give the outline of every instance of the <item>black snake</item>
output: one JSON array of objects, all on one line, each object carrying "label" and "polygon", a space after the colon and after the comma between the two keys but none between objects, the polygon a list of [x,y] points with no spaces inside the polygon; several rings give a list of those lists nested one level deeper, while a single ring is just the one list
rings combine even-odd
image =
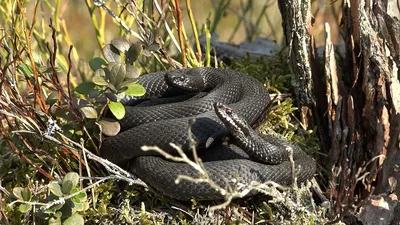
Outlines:
[{"label": "black snake", "polygon": [[[247,185],[252,181],[263,182],[270,180],[282,184],[290,184],[292,180],[292,173],[289,158],[289,149],[293,151],[293,156],[296,167],[296,175],[300,182],[312,177],[315,170],[315,163],[307,154],[297,147],[275,137],[269,136],[259,137],[247,124],[253,125],[262,115],[270,101],[268,91],[258,81],[251,77],[235,71],[212,68],[189,69],[151,73],[140,77],[138,82],[146,88],[146,95],[142,98],[123,100],[124,105],[134,104],[138,106],[132,107],[127,106],[127,114],[120,122],[123,131],[116,136],[106,138],[103,142],[100,153],[104,157],[117,164],[124,164],[130,160],[130,167],[135,174],[153,188],[162,194],[177,199],[187,200],[192,198],[199,199],[223,199],[221,193],[210,187],[208,183],[194,183],[185,179],[178,184],[174,183],[178,175],[185,175],[198,178],[198,173],[194,168],[187,164],[168,161],[158,156],[154,156],[155,152],[141,152],[142,145],[157,146],[169,153],[175,154],[176,150],[168,143],[177,143],[187,152],[193,142],[189,141],[188,130],[190,126],[195,147],[204,162],[204,166],[210,178],[222,188],[233,187],[236,180]],[[233,134],[236,144],[222,145],[222,137]],[[155,99],[143,103],[139,103],[141,99]],[[242,150],[250,150],[247,154]],[[178,99],[183,102],[174,102]]]}]

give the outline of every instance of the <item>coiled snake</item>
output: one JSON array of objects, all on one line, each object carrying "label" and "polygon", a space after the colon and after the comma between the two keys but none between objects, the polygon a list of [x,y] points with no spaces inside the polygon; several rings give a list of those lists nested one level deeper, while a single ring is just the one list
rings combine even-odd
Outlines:
[{"label": "coiled snake", "polygon": [[[135,108],[126,106],[127,111],[126,116],[120,122],[123,131],[116,136],[106,138],[103,142],[100,152],[101,156],[117,164],[124,164],[130,160],[129,166],[135,174],[154,189],[162,194],[176,199],[187,200],[192,198],[206,200],[223,198],[220,192],[215,190],[207,183],[194,183],[183,179],[178,185],[175,181],[178,175],[185,175],[198,178],[198,172],[188,164],[168,161],[151,151],[142,152],[141,147],[145,145],[152,146],[157,146],[169,153],[176,154],[176,150],[168,143],[174,143],[180,145],[185,152],[189,151],[192,143],[189,139],[188,131],[190,126],[194,145],[202,159],[205,168],[210,178],[218,185],[223,188],[235,186],[235,180],[248,185],[251,181],[262,182],[270,180],[284,185],[292,183],[292,172],[289,157],[289,150],[293,150],[293,157],[296,168],[295,172],[299,182],[312,178],[315,170],[315,162],[298,147],[276,137],[270,136],[261,137],[250,128],[262,115],[270,101],[268,92],[258,81],[251,77],[235,71],[212,68],[196,68],[152,73],[140,77],[138,82],[146,88],[146,94],[143,98],[131,99],[126,99],[122,102],[127,105],[136,104]],[[222,144],[222,137],[233,135],[234,141],[230,141],[229,145]],[[138,104],[142,99],[154,99],[143,103]]]}]

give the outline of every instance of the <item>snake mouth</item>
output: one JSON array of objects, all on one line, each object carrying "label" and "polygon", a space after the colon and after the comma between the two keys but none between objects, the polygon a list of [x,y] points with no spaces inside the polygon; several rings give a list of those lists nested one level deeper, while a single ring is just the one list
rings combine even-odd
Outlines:
[{"label": "snake mouth", "polygon": [[231,132],[234,137],[239,138],[247,138],[250,134],[250,127],[244,119],[237,114],[230,108],[228,106],[221,103],[214,103],[214,108],[216,113],[219,118],[224,124],[229,131]]}]

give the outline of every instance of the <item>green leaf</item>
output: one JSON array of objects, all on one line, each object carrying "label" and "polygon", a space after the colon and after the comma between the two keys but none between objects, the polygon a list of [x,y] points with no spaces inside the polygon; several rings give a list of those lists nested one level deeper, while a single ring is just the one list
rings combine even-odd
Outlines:
[{"label": "green leaf", "polygon": [[[54,216],[57,218],[61,218],[62,216],[62,212],[58,211],[54,213]],[[60,206],[60,208],[61,208],[61,207]]]},{"label": "green leaf", "polygon": [[[94,89],[89,93],[88,94],[88,98],[91,99],[97,99],[101,102],[102,102],[103,99],[104,98],[99,96],[103,93],[98,89]],[[98,99],[99,97],[101,99]]]},{"label": "green leaf", "polygon": [[117,64],[112,64],[110,70],[110,83],[114,85],[114,87],[118,89],[118,88],[121,83],[125,78],[126,74],[126,67],[124,64],[116,63]]},{"label": "green leaf", "polygon": [[63,225],[84,225],[84,218],[79,214],[75,213],[73,214],[63,222]]},{"label": "green leaf", "polygon": [[83,205],[83,211],[85,211],[90,208],[88,207],[90,206],[88,202],[84,202],[82,203]]},{"label": "green leaf", "polygon": [[146,92],[145,88],[141,85],[136,83],[129,83],[131,84],[127,84],[126,86],[128,89],[124,91],[125,94],[131,96],[143,96]]},{"label": "green leaf", "polygon": [[[81,192],[72,198],[72,201],[75,203],[82,203],[86,201],[87,200],[87,196],[86,192],[82,191]],[[73,189],[71,192],[72,195],[74,193],[80,190],[77,189]]]},{"label": "green leaf", "polygon": [[53,92],[49,95],[48,96],[46,100],[46,104],[50,105],[51,106],[57,102],[58,100],[58,94],[57,92]]},{"label": "green leaf", "polygon": [[22,192],[22,197],[24,201],[30,201],[32,196],[32,194],[29,188],[24,188]]},{"label": "green leaf", "polygon": [[107,44],[103,49],[103,55],[106,60],[111,63],[112,62],[121,62],[120,55],[120,53],[117,48],[116,48],[112,45],[111,44]]},{"label": "green leaf", "polygon": [[13,189],[13,193],[19,200],[23,200],[22,193],[24,188],[20,187],[14,187]]},{"label": "green leaf", "polygon": [[96,119],[98,116],[97,112],[93,106],[88,102],[85,100],[77,98],[74,98],[73,101],[76,106],[80,111],[85,118],[92,119]]},{"label": "green leaf", "polygon": [[107,207],[104,203],[100,202],[100,204],[99,204],[97,209],[100,214],[106,214],[107,212]]},{"label": "green leaf", "polygon": [[89,62],[89,65],[92,70],[92,71],[96,71],[97,69],[101,69],[103,65],[106,65],[107,63],[104,59],[99,57],[94,57],[96,58],[92,58]]},{"label": "green leaf", "polygon": [[108,83],[107,85],[110,90],[114,92],[117,92],[117,90],[115,86],[111,83]]},{"label": "green leaf", "polygon": [[53,217],[49,219],[48,224],[51,225],[60,225],[62,224],[61,219],[60,217]]},{"label": "green leaf", "polygon": [[[118,93],[124,93],[124,90],[125,92],[128,88],[126,86],[122,86],[118,89]],[[126,85],[126,83],[124,82],[121,84]]]},{"label": "green leaf", "polygon": [[98,118],[98,114],[95,108],[91,106],[87,105],[89,106],[84,106],[79,108],[79,109],[85,118],[90,119],[94,119]]},{"label": "green leaf", "polygon": [[102,68],[96,70],[92,79],[92,82],[100,86],[106,86],[108,83],[105,78],[105,72]]},{"label": "green leaf", "polygon": [[73,209],[75,212],[84,211],[84,204],[82,203],[75,203],[74,201],[74,208]]},{"label": "green leaf", "polygon": [[51,182],[50,185],[50,189],[51,193],[55,195],[56,196],[60,197],[63,196],[62,189],[61,191],[61,186],[57,183],[59,182]]},{"label": "green leaf", "polygon": [[30,201],[32,197],[32,196],[31,192],[29,188],[28,188],[17,187],[13,188],[13,194],[20,200],[26,201]]},{"label": "green leaf", "polygon": [[151,51],[157,51],[161,48],[159,44],[155,42],[151,44],[146,47],[146,50]]},{"label": "green leaf", "polygon": [[[54,72],[52,67],[45,67],[47,68],[42,68],[41,71],[43,73],[52,73]],[[56,72],[62,72],[62,69],[59,67],[55,67]]]},{"label": "green leaf", "polygon": [[141,72],[140,69],[131,65],[127,65],[126,68],[126,79],[125,77],[126,81],[128,79],[135,79],[139,77]]},{"label": "green leaf", "polygon": [[63,194],[66,195],[68,195],[72,189],[73,188],[73,184],[71,180],[67,180],[63,181],[62,185],[62,189],[61,189]]},{"label": "green leaf", "polygon": [[31,77],[33,73],[33,71],[31,67],[25,64],[20,64],[17,66],[17,70],[21,73],[28,77]]},{"label": "green leaf", "polygon": [[[64,205],[64,203],[59,203],[61,204],[56,204],[52,206],[48,209],[45,212],[49,214],[54,214],[56,215],[59,209],[60,210]],[[47,198],[48,202],[52,201],[59,200],[60,197],[53,195],[55,194],[50,194],[51,198]]]},{"label": "green leaf", "polygon": [[80,178],[78,173],[74,172],[69,172],[64,176],[63,180],[63,184],[67,181],[71,181],[72,183],[72,187],[76,187],[79,182]]},{"label": "green leaf", "polygon": [[85,95],[90,93],[94,88],[95,87],[95,83],[91,82],[84,82],[80,84],[75,88],[75,92],[77,92],[77,93]]},{"label": "green leaf", "polygon": [[127,52],[130,47],[130,42],[123,38],[115,38],[111,41],[111,45],[112,45],[121,52],[123,53]]},{"label": "green leaf", "polygon": [[73,208],[75,212],[80,211],[82,212],[88,209],[89,207],[89,203],[87,202],[83,202],[81,203],[74,203],[74,208]]},{"label": "green leaf", "polygon": [[150,57],[151,56],[151,52],[146,49],[143,49],[142,54],[147,57]]},{"label": "green leaf", "polygon": [[111,102],[107,104],[109,105],[108,106],[113,114],[118,120],[122,119],[125,115],[125,107],[121,104],[123,103],[117,102]]},{"label": "green leaf", "polygon": [[102,133],[108,136],[114,136],[118,134],[120,130],[120,125],[118,121],[109,118],[105,118],[101,120],[100,119],[99,123],[102,129]]},{"label": "green leaf", "polygon": [[20,211],[22,213],[27,213],[30,209],[31,211],[32,205],[28,204],[21,204],[20,206],[19,204],[18,211]]},{"label": "green leaf", "polygon": [[132,44],[128,50],[125,54],[126,54],[126,61],[125,59],[126,64],[131,64],[137,60],[143,49],[141,44],[137,43],[136,44]]},{"label": "green leaf", "polygon": [[73,211],[74,203],[69,199],[67,199],[62,207],[62,208],[59,209],[60,212],[62,212],[62,218],[66,218],[70,217],[73,213]]},{"label": "green leaf", "polygon": [[117,100],[118,102],[118,98],[116,94],[111,92],[105,92],[104,95],[109,99],[112,101],[116,102]]},{"label": "green leaf", "polygon": [[32,51],[32,55],[35,63],[39,65],[43,64],[42,55],[40,52],[36,51]]}]

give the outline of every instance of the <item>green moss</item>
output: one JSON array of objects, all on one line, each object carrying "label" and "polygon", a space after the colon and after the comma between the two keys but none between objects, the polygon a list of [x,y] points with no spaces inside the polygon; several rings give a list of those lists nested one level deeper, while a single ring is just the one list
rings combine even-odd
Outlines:
[{"label": "green moss", "polygon": [[268,111],[268,116],[260,126],[259,131],[266,133],[275,133],[283,138],[296,143],[303,149],[310,152],[316,152],[320,150],[316,129],[310,130],[305,130],[298,117],[299,114],[298,109],[294,104],[294,100],[291,91],[292,90],[290,70],[285,56],[286,52],[283,49],[271,57],[252,60],[248,57],[244,59],[232,62],[231,68],[248,74],[254,77],[264,84],[273,96],[271,96],[272,99],[277,98]]},{"label": "green moss", "polygon": [[266,58],[262,57],[254,60],[249,57],[240,60],[232,61],[232,65],[230,67],[235,70],[237,70],[250,75],[254,77],[264,84],[272,93],[284,93],[289,91],[291,87],[290,80],[291,76],[289,67],[286,62],[285,51],[281,50],[274,55]]}]

